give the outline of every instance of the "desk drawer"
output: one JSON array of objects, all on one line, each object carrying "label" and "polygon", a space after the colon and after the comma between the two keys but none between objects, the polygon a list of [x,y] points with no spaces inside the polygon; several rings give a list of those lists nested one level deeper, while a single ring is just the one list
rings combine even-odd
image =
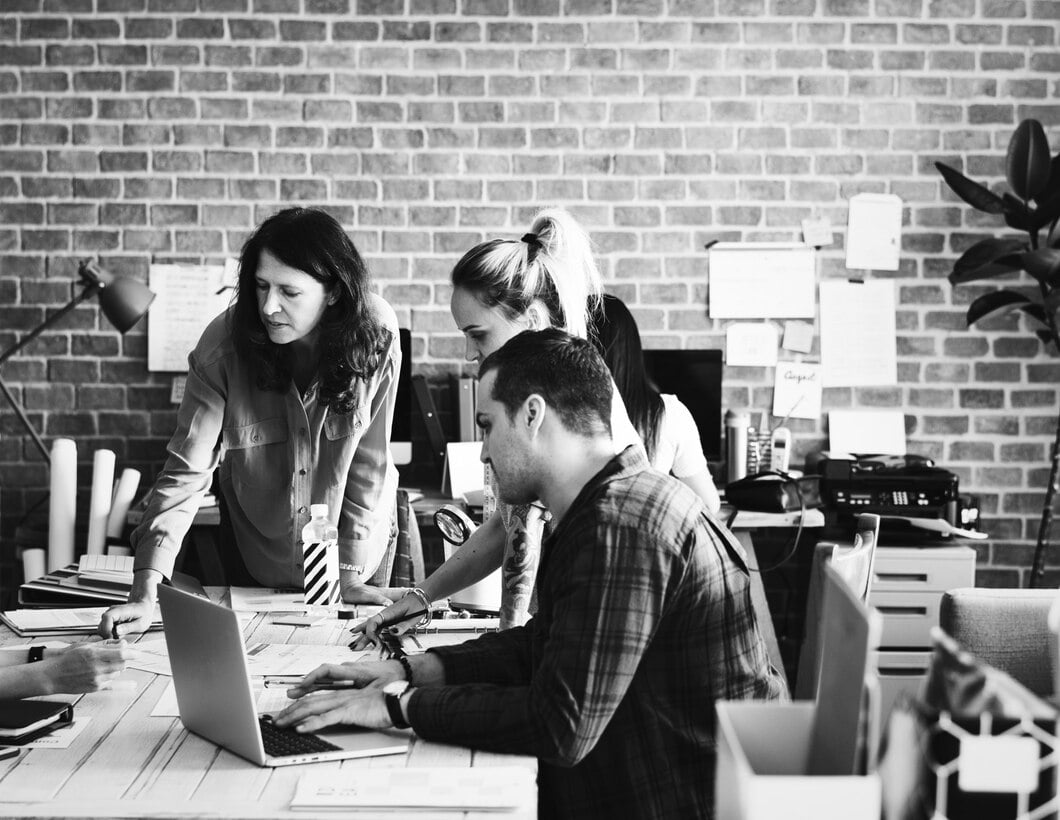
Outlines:
[{"label": "desk drawer", "polygon": [[874,567],[873,593],[891,590],[912,592],[920,590],[943,591],[955,588],[974,586],[975,562],[975,551],[967,547],[917,548],[879,547],[876,553]]},{"label": "desk drawer", "polygon": [[876,668],[880,687],[880,708],[881,730],[885,726],[894,703],[901,694],[908,693],[914,696],[918,694],[927,673],[932,655],[931,651],[914,651],[910,652],[882,650],[875,653]]},{"label": "desk drawer", "polygon": [[871,591],[868,603],[883,615],[883,626],[880,644],[881,648],[931,648],[930,629],[938,624],[943,591],[913,592],[889,591],[878,592]]}]

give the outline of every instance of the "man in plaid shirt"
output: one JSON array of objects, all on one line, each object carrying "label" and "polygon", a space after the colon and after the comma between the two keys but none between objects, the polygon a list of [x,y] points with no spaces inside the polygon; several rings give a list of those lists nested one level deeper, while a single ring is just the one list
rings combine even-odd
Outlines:
[{"label": "man in plaid shirt", "polygon": [[[707,817],[712,816],[716,699],[785,698],[786,684],[769,662],[751,604],[748,572],[739,543],[706,513],[698,497],[680,481],[653,471],[635,447],[613,456],[609,423],[612,383],[608,370],[590,343],[553,329],[517,335],[481,364],[477,421],[483,431],[482,459],[492,464],[502,499],[517,505],[540,499],[553,514],[553,530],[544,543],[538,579],[538,612],[526,625],[413,657],[406,666],[395,661],[320,667],[291,693],[299,697],[321,679],[346,679],[374,685],[369,691],[321,693],[286,709],[277,722],[314,730],[335,721],[379,728],[406,724],[423,738],[485,750],[537,756],[540,817]],[[398,696],[381,694],[380,684],[408,680],[411,685]]]}]

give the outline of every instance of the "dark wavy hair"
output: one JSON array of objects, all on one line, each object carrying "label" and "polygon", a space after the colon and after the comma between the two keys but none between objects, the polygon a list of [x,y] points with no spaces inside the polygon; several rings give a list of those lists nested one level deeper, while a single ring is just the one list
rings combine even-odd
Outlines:
[{"label": "dark wavy hair", "polygon": [[510,421],[528,396],[535,394],[541,395],[570,431],[585,436],[611,434],[612,379],[602,358],[591,342],[555,328],[548,328],[538,331],[521,331],[480,363],[479,378],[496,369],[496,376],[490,396],[503,405]]},{"label": "dark wavy hair", "polygon": [[330,215],[319,209],[295,207],[280,211],[265,220],[243,246],[240,257],[238,287],[234,308],[230,315],[230,330],[238,353],[250,362],[259,389],[282,392],[289,388],[292,378],[292,358],[289,346],[271,343],[261,318],[256,291],[256,276],[262,252],[266,250],[284,264],[307,274],[323,284],[336,301],[325,309],[320,322],[319,402],[338,413],[349,412],[353,407],[353,384],[356,378],[368,378],[378,369],[392,341],[390,331],[375,318],[369,306],[369,273],[363,260],[341,225]]},{"label": "dark wavy hair", "polygon": [[649,460],[654,457],[659,430],[665,410],[664,403],[659,391],[648,375],[644,364],[642,344],[637,323],[627,307],[616,295],[604,294],[601,311],[596,316],[594,340],[613,378],[624,403],[630,419],[645,445]]}]

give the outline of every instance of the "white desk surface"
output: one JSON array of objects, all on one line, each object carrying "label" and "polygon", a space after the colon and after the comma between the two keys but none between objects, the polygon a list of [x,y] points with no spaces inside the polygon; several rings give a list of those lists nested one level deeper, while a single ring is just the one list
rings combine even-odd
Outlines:
[{"label": "white desk surface", "polygon": [[[68,749],[26,749],[15,759],[0,760],[0,816],[34,817],[235,818],[306,818],[308,814],[288,809],[299,776],[306,771],[330,770],[338,778],[371,777],[371,770],[382,767],[475,767],[525,765],[536,772],[537,759],[475,751],[416,739],[407,754],[275,768],[260,768],[186,731],[178,719],[149,715],[171,678],[129,668],[121,677],[137,681],[137,689],[99,692],[76,697],[75,718],[92,718]],[[259,614],[244,631],[253,642],[338,644],[349,640],[346,622],[334,621],[334,628],[277,626]],[[482,818],[486,813],[451,811],[415,811],[416,818]],[[0,647],[30,644],[0,625]],[[504,817],[536,818],[534,803]],[[467,633],[452,633],[453,643],[475,636]],[[77,642],[82,638],[69,636],[47,639]]]}]

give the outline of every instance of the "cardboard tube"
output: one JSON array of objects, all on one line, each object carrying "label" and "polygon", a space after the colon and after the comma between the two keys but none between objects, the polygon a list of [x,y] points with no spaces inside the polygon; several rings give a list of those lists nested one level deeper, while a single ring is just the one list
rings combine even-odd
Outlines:
[{"label": "cardboard tube", "polygon": [[48,541],[48,570],[52,571],[66,566],[74,561],[74,533],[76,513],[77,473],[77,455],[75,441],[61,437],[53,442],[50,460],[50,495]]},{"label": "cardboard tube", "polygon": [[46,570],[45,565],[45,549],[42,547],[28,547],[22,549],[23,577],[25,582],[32,581],[44,575]]},{"label": "cardboard tube", "polygon": [[111,496],[114,477],[115,455],[113,451],[106,449],[101,449],[94,452],[92,485],[89,512],[89,521],[86,553],[92,555],[104,554],[108,519],[111,507]]},{"label": "cardboard tube", "polygon": [[139,486],[141,475],[137,469],[125,468],[122,472],[113,496],[110,513],[107,520],[106,535],[109,539],[122,537],[127,515]]}]

